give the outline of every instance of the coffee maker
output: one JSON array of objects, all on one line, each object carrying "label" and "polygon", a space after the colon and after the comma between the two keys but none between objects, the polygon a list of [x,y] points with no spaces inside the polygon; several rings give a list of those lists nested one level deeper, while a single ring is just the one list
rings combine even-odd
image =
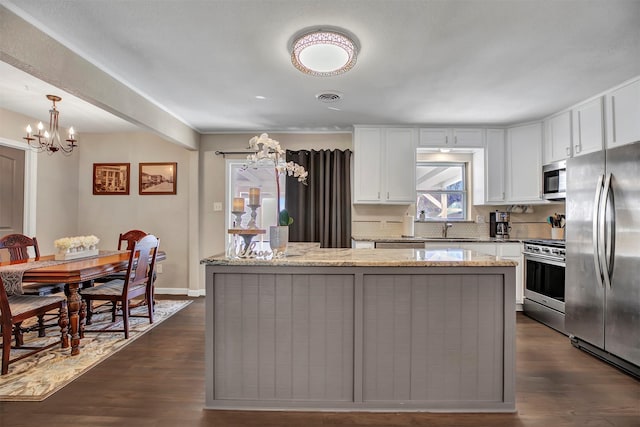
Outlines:
[{"label": "coffee maker", "polygon": [[510,223],[509,225],[510,218],[510,214],[507,212],[494,211],[496,212],[490,212],[490,237],[494,237],[500,239],[509,239]]}]

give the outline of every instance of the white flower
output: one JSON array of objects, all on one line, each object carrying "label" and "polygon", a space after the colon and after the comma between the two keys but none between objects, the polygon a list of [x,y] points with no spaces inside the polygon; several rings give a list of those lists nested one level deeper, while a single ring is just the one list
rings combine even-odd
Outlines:
[{"label": "white flower", "polygon": [[89,235],[87,236],[64,237],[54,241],[54,246],[59,250],[64,250],[78,248],[89,248],[90,246],[94,246],[99,243],[100,239],[94,235]]},{"label": "white flower", "polygon": [[61,238],[54,241],[54,245],[57,249],[61,250],[65,250],[70,248],[71,246],[71,239],[67,237],[63,237],[65,238]]},{"label": "white flower", "polygon": [[[280,204],[280,187],[278,175],[283,173],[298,178],[298,181],[306,185],[306,180],[308,173],[303,166],[293,162],[285,162],[283,158],[285,151],[281,147],[279,142],[271,138],[265,132],[259,136],[252,137],[249,141],[249,148],[256,151],[255,154],[251,154],[247,156],[248,163],[243,166],[244,170],[250,166],[256,168],[262,164],[268,163],[273,165],[276,175],[277,203]],[[278,214],[281,208],[278,206]]]}]

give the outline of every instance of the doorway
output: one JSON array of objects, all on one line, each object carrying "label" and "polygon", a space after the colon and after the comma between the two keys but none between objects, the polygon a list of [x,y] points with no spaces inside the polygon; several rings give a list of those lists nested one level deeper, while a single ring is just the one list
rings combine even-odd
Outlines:
[{"label": "doorway", "polygon": [[36,209],[37,153],[29,149],[24,142],[0,138],[0,235],[19,233],[31,236],[36,235]]}]

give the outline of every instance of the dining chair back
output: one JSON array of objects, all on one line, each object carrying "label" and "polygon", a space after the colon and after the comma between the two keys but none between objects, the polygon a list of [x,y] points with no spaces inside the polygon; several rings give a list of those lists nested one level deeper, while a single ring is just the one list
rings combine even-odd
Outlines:
[{"label": "dining chair back", "polygon": [[17,261],[30,259],[29,248],[33,248],[34,254],[37,259],[40,255],[38,244],[36,237],[31,238],[21,234],[9,234],[0,238],[0,249],[7,249],[11,261]]},{"label": "dining chair back", "polygon": [[[29,249],[32,248],[35,258],[39,258],[40,254],[38,242],[35,236],[31,238],[22,234],[9,234],[0,238],[0,249],[7,249],[10,261],[20,261],[30,259]],[[42,296],[61,291],[64,287],[64,283],[55,284],[23,283],[21,288],[23,293],[29,295],[37,295]],[[45,313],[39,314],[39,337],[45,336],[45,328],[53,325],[45,323]],[[21,334],[26,331],[18,326],[15,331],[18,346],[22,342],[22,338]],[[56,315],[51,317],[58,317]]]},{"label": "dining chair back", "polygon": [[[112,322],[116,321],[117,312],[119,307],[123,317],[123,329],[85,330],[85,332],[113,332],[117,331],[125,333],[125,338],[129,338],[129,316],[133,317],[129,312],[131,300],[142,296],[146,302],[148,315],[139,315],[135,317],[149,317],[149,323],[153,323],[153,279],[159,244],[159,239],[150,234],[135,242],[130,252],[128,267],[124,279],[114,279],[99,286],[83,289],[80,293],[89,306],[95,300],[112,302]],[[90,324],[89,313],[87,313],[87,324]]]},{"label": "dining chair back", "polygon": [[[141,230],[133,229],[135,230],[130,230],[126,232],[119,235],[118,250],[132,250],[136,242],[149,234]],[[126,248],[124,245],[126,242]]]},{"label": "dining chair back", "polygon": [[[12,332],[27,329],[22,327],[22,323],[27,319],[41,316],[50,311],[58,310],[58,322],[61,332],[61,339],[60,343],[62,347],[68,347],[69,343],[67,333],[68,321],[66,297],[62,295],[41,296],[25,295],[15,295],[8,296],[1,278],[0,279],[0,326],[2,333],[2,354],[1,375],[6,375],[10,364],[59,344],[55,342],[40,346],[25,346],[21,335],[15,334],[15,346],[12,346]],[[11,358],[11,347],[20,348],[20,354]]]}]

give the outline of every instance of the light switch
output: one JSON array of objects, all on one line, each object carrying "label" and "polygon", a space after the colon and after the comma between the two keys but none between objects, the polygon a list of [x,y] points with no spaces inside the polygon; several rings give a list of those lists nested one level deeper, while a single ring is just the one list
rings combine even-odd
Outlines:
[{"label": "light switch", "polygon": [[213,210],[216,211],[222,211],[222,202],[214,202],[213,206]]}]

